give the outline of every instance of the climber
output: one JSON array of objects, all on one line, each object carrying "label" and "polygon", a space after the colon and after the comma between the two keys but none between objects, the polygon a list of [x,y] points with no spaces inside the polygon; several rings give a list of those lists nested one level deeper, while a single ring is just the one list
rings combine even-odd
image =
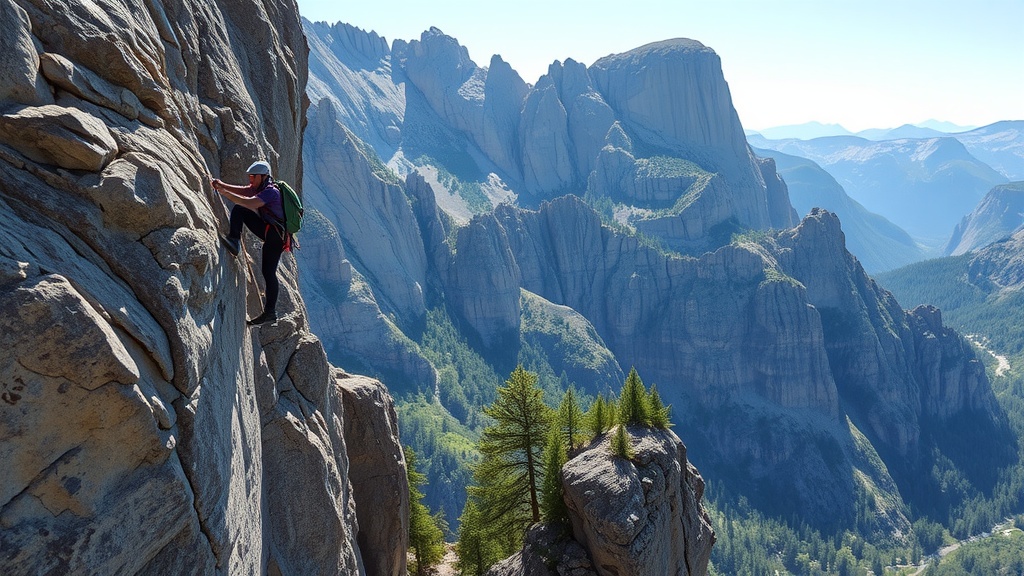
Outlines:
[{"label": "climber", "polygon": [[221,235],[221,241],[232,256],[237,256],[240,250],[243,224],[264,242],[261,267],[266,287],[266,296],[263,313],[247,322],[250,326],[276,321],[276,306],[279,290],[279,283],[276,273],[282,253],[289,248],[288,236],[283,226],[284,218],[281,193],[274,182],[269,164],[264,161],[256,161],[247,169],[249,185],[232,185],[215,178],[210,179],[212,187],[235,204],[230,213],[230,233],[226,236]]}]

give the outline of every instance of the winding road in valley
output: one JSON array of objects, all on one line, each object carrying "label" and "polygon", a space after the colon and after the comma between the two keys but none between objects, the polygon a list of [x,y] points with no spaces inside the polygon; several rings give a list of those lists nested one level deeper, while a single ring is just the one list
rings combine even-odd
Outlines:
[{"label": "winding road in valley", "polygon": [[1009,371],[1011,367],[1007,357],[997,354],[986,346],[988,339],[983,336],[975,334],[971,334],[965,336],[969,341],[991,355],[998,362],[995,374],[997,377],[1003,375]]}]

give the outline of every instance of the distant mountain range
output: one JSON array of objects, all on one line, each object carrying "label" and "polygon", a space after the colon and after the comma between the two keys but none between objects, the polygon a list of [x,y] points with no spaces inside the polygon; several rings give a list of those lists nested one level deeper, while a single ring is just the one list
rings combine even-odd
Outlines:
[{"label": "distant mountain range", "polygon": [[787,184],[791,202],[799,214],[806,214],[816,207],[824,208],[838,215],[842,222],[848,250],[858,258],[869,273],[873,273],[897,268],[926,258],[924,250],[918,246],[906,231],[883,217],[870,211],[850,197],[834,177],[811,160],[768,149],[754,148],[755,153],[775,160],[777,170]]},{"label": "distant mountain range", "polygon": [[1011,179],[977,157],[972,151],[998,159],[1009,174],[1024,169],[1024,123],[1006,122],[955,135],[875,141],[855,136],[837,136],[800,140],[770,140],[757,135],[747,136],[752,145],[810,159],[830,173],[843,187],[849,195],[869,210],[883,216],[908,232],[920,243],[938,253],[962,218],[972,211],[985,194],[995,186]]},{"label": "distant mountain range", "polygon": [[745,130],[746,135],[759,135],[765,138],[779,140],[790,138],[804,140],[823,137],[836,136],[856,136],[871,140],[886,140],[902,138],[920,138],[931,137],[972,130],[975,126],[962,126],[947,122],[935,120],[929,120],[914,124],[905,124],[896,128],[868,129],[857,132],[852,132],[838,124],[829,124],[813,121],[801,124],[772,127],[759,130]]}]

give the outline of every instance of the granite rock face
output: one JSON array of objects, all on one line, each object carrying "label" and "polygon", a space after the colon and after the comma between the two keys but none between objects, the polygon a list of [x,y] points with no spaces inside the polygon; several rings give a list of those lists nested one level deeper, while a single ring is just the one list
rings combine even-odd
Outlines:
[{"label": "granite rock face", "polygon": [[[310,212],[302,233],[304,247],[297,255],[301,267],[308,272],[302,276],[303,292],[308,296],[313,328],[329,342],[328,352],[339,361],[344,360],[432,388],[437,374],[404,333],[414,331],[425,322],[429,259],[417,215],[401,181],[378,161],[374,153],[338,120],[334,101],[325,99],[311,109],[303,155],[307,159],[304,183],[305,204]],[[431,222],[437,222],[434,211]]]},{"label": "granite rock face", "polygon": [[[228,208],[208,186],[205,173],[239,182],[253,158],[265,158],[280,178],[300,183],[307,51],[294,2],[140,2],[132,0],[94,3],[2,0],[4,61],[0,66],[0,322],[2,400],[0,416],[0,573],[166,573],[227,574],[364,573],[344,429],[345,419],[374,420],[387,409],[353,418],[346,411],[321,342],[310,332],[292,257],[283,258],[278,322],[248,329],[244,320],[260,311],[262,283],[248,274],[246,260],[260,259],[260,242],[247,240],[245,252],[236,260],[219,247],[218,234],[226,231]],[[406,535],[399,527],[375,546],[404,551]],[[399,513],[390,500],[379,506],[378,521]],[[404,574],[403,558],[390,563],[390,574]]]},{"label": "granite rock face", "polygon": [[367,156],[370,152],[337,119],[334,107],[330,100],[325,100],[310,111],[310,124],[307,129],[304,153],[308,173],[304,181],[308,188],[308,203],[331,221],[341,236],[347,255],[378,289],[379,298],[386,311],[395,315],[406,327],[422,320],[426,279],[426,264],[425,251],[412,209],[401,186],[390,172]]},{"label": "granite rock face", "polygon": [[[398,142],[382,147],[371,134],[367,140],[385,162],[403,173],[437,165],[458,176],[460,182],[484,185],[496,177],[513,190],[523,206],[569,193],[606,197],[636,209],[623,212],[625,221],[682,249],[696,252],[718,241],[709,238],[716,226],[733,225],[756,228],[784,228],[795,224],[796,216],[772,166],[759,163],[746,143],[716,54],[696,41],[673,39],[602,59],[589,68],[570,59],[552,64],[534,86],[527,85],[498,55],[491,59],[488,68],[478,67],[454,38],[433,27],[413,41],[396,40],[390,52],[364,49],[379,39],[369,32],[359,41],[334,42],[342,50],[313,52],[313,75],[329,75],[315,86],[343,86],[331,94],[343,110],[354,109],[376,92],[363,84],[369,71],[391,70],[392,85],[384,93],[404,92],[404,114],[390,115],[383,123],[400,122]],[[306,28],[323,43],[339,34],[318,24]],[[350,129],[362,137],[364,129],[359,118]],[[345,123],[356,114],[341,114]],[[669,209],[656,215],[649,209]],[[380,101],[399,102],[382,96]]]}]

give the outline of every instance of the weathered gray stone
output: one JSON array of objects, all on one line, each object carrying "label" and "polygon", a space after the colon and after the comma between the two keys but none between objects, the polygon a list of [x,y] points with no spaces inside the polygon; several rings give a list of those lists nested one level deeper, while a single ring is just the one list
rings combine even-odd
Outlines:
[{"label": "weathered gray stone", "polygon": [[0,293],[0,348],[23,368],[35,373],[55,378],[63,378],[81,387],[91,390],[110,382],[133,384],[139,379],[139,369],[109,325],[85,300],[65,278],[56,275],[35,278],[6,293]]},{"label": "weathered gray stone", "polygon": [[80,110],[53,105],[46,105],[37,107],[24,107],[0,116],[0,136],[6,144],[14,148],[33,161],[73,170],[100,171],[113,159],[118,150],[117,145],[105,124],[99,119]]},{"label": "weathered gray stone", "polygon": [[10,104],[40,105],[52,103],[52,97],[46,85],[39,77],[40,58],[31,33],[31,24],[25,10],[12,0],[1,0],[0,5],[0,27],[4,32],[0,39],[0,53],[3,57],[0,61],[0,110],[4,109]]},{"label": "weathered gray stone", "polygon": [[507,350],[518,341],[521,310],[520,297],[521,278],[514,254],[501,227],[491,214],[476,218],[460,231],[456,246],[456,255],[453,261],[448,282],[448,292],[457,313],[467,321],[484,347],[491,350]]},{"label": "weathered gray stone", "polygon": [[701,504],[704,487],[703,479],[687,461],[685,445],[671,431],[633,428],[629,432],[636,456],[629,460],[614,456],[610,450],[610,432],[562,467],[563,485],[574,537],[589,553],[595,572],[601,576],[632,575],[702,575],[706,573],[715,537],[708,514]]},{"label": "weathered gray stone", "polygon": [[[47,81],[79,98],[118,112],[130,120],[137,120],[140,115],[148,112],[134,94],[127,89],[114,86],[91,71],[77,66],[66,58],[58,54],[44,53],[40,57],[42,71]],[[154,116],[152,122],[159,127],[158,119]]]},{"label": "weathered gray stone", "polygon": [[408,545],[409,494],[407,484],[404,454],[399,440],[397,416],[392,398],[382,383],[363,377],[352,377],[346,374],[337,374],[335,384],[337,391],[344,399],[345,438],[351,463],[350,476],[356,503],[359,526],[358,540],[367,573],[385,576],[404,576],[406,572],[406,552]]},{"label": "weathered gray stone", "polygon": [[597,574],[586,550],[568,534],[566,528],[541,523],[532,526],[526,531],[523,548],[512,556],[495,564],[486,572],[486,576],[596,576]]},{"label": "weathered gray stone", "polygon": [[312,119],[307,132],[306,155],[311,159],[305,183],[308,194],[307,202],[328,218],[344,242],[347,257],[376,288],[378,301],[386,312],[396,314],[401,325],[406,327],[420,322],[425,315],[424,286],[426,282],[426,263],[422,239],[411,207],[395,175],[379,164],[372,151],[365,148],[336,118],[333,104],[325,99],[311,113]]}]

